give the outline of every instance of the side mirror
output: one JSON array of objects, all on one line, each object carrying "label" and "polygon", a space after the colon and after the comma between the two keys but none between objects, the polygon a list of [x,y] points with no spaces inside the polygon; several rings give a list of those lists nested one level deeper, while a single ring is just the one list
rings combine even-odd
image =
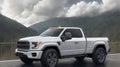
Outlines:
[{"label": "side mirror", "polygon": [[72,39],[72,34],[70,32],[66,32],[63,37],[62,35],[61,37],[62,41],[63,41],[67,40]]}]

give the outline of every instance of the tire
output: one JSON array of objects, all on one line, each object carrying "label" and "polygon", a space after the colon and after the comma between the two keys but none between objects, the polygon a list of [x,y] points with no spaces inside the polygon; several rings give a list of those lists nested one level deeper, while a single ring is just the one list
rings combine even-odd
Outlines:
[{"label": "tire", "polygon": [[76,57],[75,56],[76,60],[81,61],[83,61],[85,57],[86,56],[79,56],[81,57]]},{"label": "tire", "polygon": [[106,56],[107,55],[105,49],[100,47],[101,48],[97,48],[94,52],[92,56],[92,58],[93,62],[99,64],[103,64],[105,62]]},{"label": "tire", "polygon": [[58,61],[58,56],[59,56],[56,50],[54,49],[48,49],[46,50],[45,50],[42,56],[41,61],[42,65],[45,67],[55,67],[57,65]]},{"label": "tire", "polygon": [[24,62],[26,64],[32,64],[33,62],[33,60],[26,58],[20,58],[22,62]]}]

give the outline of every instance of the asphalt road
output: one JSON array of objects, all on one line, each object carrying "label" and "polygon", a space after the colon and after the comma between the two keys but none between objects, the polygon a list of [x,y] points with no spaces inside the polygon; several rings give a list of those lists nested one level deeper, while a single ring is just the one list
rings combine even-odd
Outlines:
[{"label": "asphalt road", "polygon": [[[94,64],[90,58],[85,58],[85,60],[83,62],[77,61],[73,58],[71,58],[63,59],[59,60],[58,66],[56,67],[120,67],[120,54],[111,54],[113,55],[108,55],[106,60],[105,64],[100,65]],[[23,63],[19,60],[9,60],[7,61],[0,61],[0,67],[43,67],[40,62],[34,62],[33,64],[29,65],[27,65]]]}]

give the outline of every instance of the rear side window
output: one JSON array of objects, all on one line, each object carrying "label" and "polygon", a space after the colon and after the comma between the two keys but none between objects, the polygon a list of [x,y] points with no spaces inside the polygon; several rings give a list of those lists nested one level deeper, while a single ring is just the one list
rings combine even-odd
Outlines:
[{"label": "rear side window", "polygon": [[82,37],[82,33],[81,33],[80,29],[66,29],[63,34],[64,36],[65,32],[70,32],[72,35],[72,37],[77,38]]}]

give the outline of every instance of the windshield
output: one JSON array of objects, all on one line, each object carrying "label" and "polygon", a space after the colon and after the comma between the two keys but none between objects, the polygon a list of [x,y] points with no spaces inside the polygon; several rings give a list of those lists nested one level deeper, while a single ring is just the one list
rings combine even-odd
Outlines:
[{"label": "windshield", "polygon": [[41,34],[40,36],[50,36],[55,37],[59,36],[59,35],[62,31],[64,29],[54,28],[50,28],[48,29]]}]

